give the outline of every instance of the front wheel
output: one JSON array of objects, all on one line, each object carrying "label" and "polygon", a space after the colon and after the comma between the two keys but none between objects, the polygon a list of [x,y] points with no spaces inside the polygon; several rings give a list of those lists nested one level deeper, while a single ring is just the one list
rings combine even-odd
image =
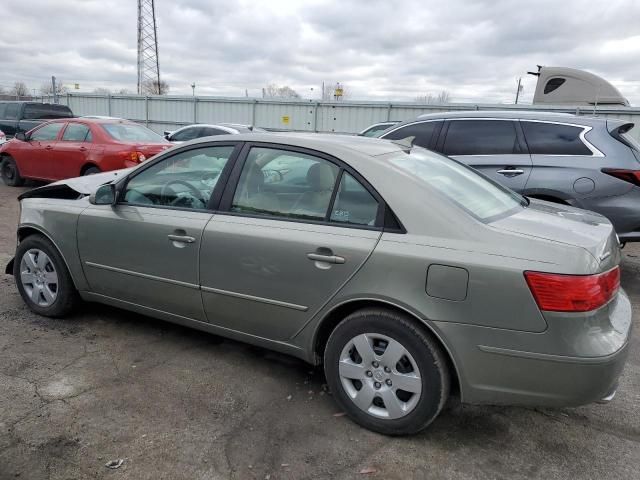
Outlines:
[{"label": "front wheel", "polygon": [[15,161],[12,157],[6,155],[0,163],[0,175],[5,184],[9,186],[22,186],[24,183],[24,178],[20,174],[19,170]]},{"label": "front wheel", "polygon": [[77,305],[79,301],[79,297],[65,263],[61,255],[49,240],[39,235],[32,235],[23,240],[17,247],[14,265],[14,276],[17,287],[24,301],[32,311],[41,315],[52,317],[63,317],[72,311]]},{"label": "front wheel", "polygon": [[430,424],[440,412],[449,395],[450,378],[445,357],[438,344],[410,319],[382,309],[368,309],[353,313],[343,320],[332,333],[325,348],[324,365],[327,381],[338,403],[354,421],[371,430],[388,435],[404,435],[418,432]]}]

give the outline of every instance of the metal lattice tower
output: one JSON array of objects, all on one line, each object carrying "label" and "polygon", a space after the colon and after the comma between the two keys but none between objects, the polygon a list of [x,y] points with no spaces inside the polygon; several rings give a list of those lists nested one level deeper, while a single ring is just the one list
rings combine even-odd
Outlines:
[{"label": "metal lattice tower", "polygon": [[142,94],[145,85],[152,85],[154,90],[152,93],[156,94],[160,94],[160,76],[156,21],[154,0],[138,0],[138,38],[137,42],[138,50],[137,58],[138,62],[138,81],[137,86],[138,94]]}]

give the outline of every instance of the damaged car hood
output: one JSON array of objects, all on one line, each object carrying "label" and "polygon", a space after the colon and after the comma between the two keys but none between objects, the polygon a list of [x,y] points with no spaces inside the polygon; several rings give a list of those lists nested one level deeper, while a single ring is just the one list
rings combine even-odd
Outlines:
[{"label": "damaged car hood", "polygon": [[118,180],[128,174],[134,168],[130,168],[89,175],[62,180],[34,189],[24,193],[18,197],[19,201],[25,198],[62,198],[73,199],[88,195],[95,190],[98,186]]}]

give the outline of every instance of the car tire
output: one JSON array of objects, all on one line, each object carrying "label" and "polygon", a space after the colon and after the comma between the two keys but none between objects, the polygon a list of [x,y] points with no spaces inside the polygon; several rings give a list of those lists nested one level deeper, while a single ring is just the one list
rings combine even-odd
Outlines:
[{"label": "car tire", "polygon": [[96,174],[101,173],[101,171],[98,167],[94,166],[90,166],[83,171],[82,176],[92,175]]},{"label": "car tire", "polygon": [[5,184],[9,186],[22,186],[26,180],[21,176],[15,160],[9,156],[5,156],[3,160],[0,163],[0,174]]},{"label": "car tire", "polygon": [[80,302],[79,296],[67,267],[61,255],[53,244],[47,239],[40,235],[31,235],[20,242],[17,248],[13,268],[14,277],[19,292],[28,307],[37,314],[49,317],[64,317],[73,311]]},{"label": "car tire", "polygon": [[[324,355],[324,366],[327,382],[336,401],[352,420],[366,428],[387,435],[404,435],[416,433],[429,425],[440,412],[448,399],[450,387],[450,376],[445,355],[439,345],[418,323],[407,317],[384,309],[364,309],[353,313],[344,319],[332,332],[327,342]],[[367,343],[371,349],[368,354]],[[389,352],[390,358],[384,357]]]}]

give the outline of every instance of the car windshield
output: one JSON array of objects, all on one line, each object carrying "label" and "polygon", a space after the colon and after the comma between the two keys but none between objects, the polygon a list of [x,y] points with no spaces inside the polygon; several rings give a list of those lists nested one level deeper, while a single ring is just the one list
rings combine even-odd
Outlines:
[{"label": "car windshield", "polygon": [[526,200],[516,193],[490,180],[469,167],[447,158],[430,152],[424,149],[415,147],[409,152],[395,152],[390,158],[391,163],[443,194],[474,217],[484,222],[489,222],[510,213],[527,204]]},{"label": "car windshield", "polygon": [[162,143],[166,141],[165,139],[151,130],[143,126],[130,123],[104,123],[102,126],[109,136],[116,140],[124,142],[147,142]]}]

